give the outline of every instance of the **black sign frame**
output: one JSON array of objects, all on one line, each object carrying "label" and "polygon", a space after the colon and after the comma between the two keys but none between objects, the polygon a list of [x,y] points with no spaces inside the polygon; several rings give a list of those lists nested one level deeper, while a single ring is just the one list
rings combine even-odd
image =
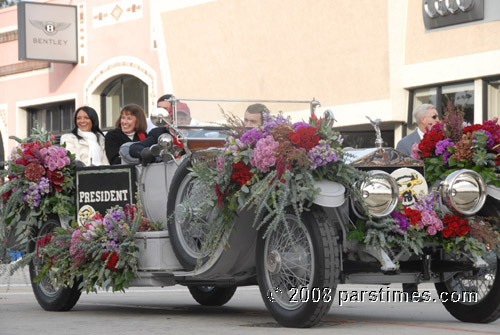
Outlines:
[{"label": "black sign frame", "polygon": [[75,172],[76,205],[77,221],[80,222],[79,218],[81,214],[80,212],[83,207],[87,205],[91,207],[93,211],[98,212],[103,215],[108,209],[118,205],[122,207],[136,203],[136,196],[137,190],[135,165],[114,165],[112,166],[103,166],[77,167]]}]

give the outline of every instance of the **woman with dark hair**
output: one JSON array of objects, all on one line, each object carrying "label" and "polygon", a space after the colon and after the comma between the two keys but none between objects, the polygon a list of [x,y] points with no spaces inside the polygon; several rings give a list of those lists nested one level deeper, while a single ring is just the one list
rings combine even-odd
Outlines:
[{"label": "woman with dark hair", "polygon": [[124,143],[141,141],[146,138],[147,121],[143,110],[138,104],[130,104],[123,107],[120,113],[120,115],[115,124],[115,129],[110,130],[105,137],[105,148],[107,157],[111,165],[121,164],[121,159],[119,153],[120,148]]},{"label": "woman with dark hair", "polygon": [[93,165],[109,165],[104,149],[104,135],[99,127],[99,120],[97,112],[92,108],[88,106],[84,106],[77,109],[74,115],[74,127],[71,133],[62,135],[61,138],[61,144],[66,144],[66,149],[76,155],[76,159],[88,166]]}]

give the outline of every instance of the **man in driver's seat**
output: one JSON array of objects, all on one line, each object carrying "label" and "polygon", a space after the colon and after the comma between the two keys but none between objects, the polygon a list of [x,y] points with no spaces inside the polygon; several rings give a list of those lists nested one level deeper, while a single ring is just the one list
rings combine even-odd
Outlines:
[{"label": "man in driver's seat", "polygon": [[269,109],[264,105],[259,103],[256,103],[248,106],[245,112],[243,122],[245,127],[258,127],[262,125],[263,119],[262,114],[265,113],[269,113]]},{"label": "man in driver's seat", "polygon": [[[131,157],[137,158],[141,158],[141,153],[143,149],[148,148],[157,143],[161,134],[168,133],[168,126],[166,125],[164,126],[160,126],[155,128],[150,131],[145,139],[139,142],[137,142],[131,145],[129,153]],[[187,104],[180,102],[178,102],[176,106],[178,119],[177,120],[179,125],[189,125],[191,121],[190,110]],[[172,113],[172,109],[170,107],[169,111],[170,115]]]}]

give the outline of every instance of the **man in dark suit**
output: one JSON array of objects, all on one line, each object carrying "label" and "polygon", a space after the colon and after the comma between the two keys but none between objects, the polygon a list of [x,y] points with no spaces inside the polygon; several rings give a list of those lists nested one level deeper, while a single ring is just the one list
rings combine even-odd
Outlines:
[{"label": "man in dark suit", "polygon": [[[396,147],[396,150],[409,156],[411,155],[413,144],[420,142],[426,132],[431,129],[434,124],[440,122],[440,118],[435,106],[431,104],[422,104],[415,108],[413,112],[413,118],[417,123],[417,128],[416,130],[399,141]],[[414,296],[414,301],[422,301],[418,293],[418,284],[414,283],[402,283],[403,291],[407,293],[411,300],[413,294]]]},{"label": "man in dark suit", "polygon": [[415,108],[413,112],[413,119],[417,122],[417,126],[418,126],[416,130],[399,141],[396,147],[396,150],[409,156],[410,156],[412,152],[412,148],[413,144],[420,142],[426,132],[431,129],[434,124],[440,122],[440,118],[435,106],[430,104],[422,104]]}]

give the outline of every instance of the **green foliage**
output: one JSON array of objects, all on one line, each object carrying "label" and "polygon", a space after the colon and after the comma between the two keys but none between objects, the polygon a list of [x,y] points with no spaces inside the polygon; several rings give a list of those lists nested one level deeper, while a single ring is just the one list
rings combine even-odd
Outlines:
[{"label": "green foliage", "polygon": [[[190,199],[183,199],[185,205],[194,208],[192,212],[197,213],[190,223],[198,226],[204,222],[209,225],[203,242],[201,254],[208,253],[211,257],[221,245],[227,246],[227,237],[234,227],[234,222],[240,213],[252,211],[254,216],[253,226],[257,229],[266,229],[263,235],[265,237],[282,225],[289,231],[285,214],[293,211],[300,222],[302,212],[308,210],[319,191],[316,185],[316,180],[326,179],[340,183],[357,197],[362,198],[354,185],[366,175],[344,163],[340,135],[332,129],[330,119],[319,120],[312,118],[308,121],[312,128],[305,125],[296,128],[292,123],[281,115],[274,117],[267,115],[263,126],[252,130],[242,129],[238,122],[229,122],[233,134],[227,139],[225,149],[220,153],[217,168],[213,164],[196,161],[192,169],[192,175],[197,183],[202,184],[197,189],[206,191],[203,202],[194,204]],[[262,167],[264,160],[261,147],[274,151],[264,155],[276,160],[266,168]],[[256,141],[248,140],[252,136],[257,136]],[[317,158],[313,166],[311,157]],[[306,131],[309,135],[301,137]],[[289,232],[287,238],[293,239]]]},{"label": "green foliage", "polygon": [[[9,137],[19,143],[13,151],[9,160],[1,163],[4,168],[0,170],[0,177],[7,181],[0,188],[0,193],[2,197],[2,205],[0,209],[0,240],[8,240],[7,244],[1,244],[1,248],[10,248],[16,250],[24,250],[34,230],[39,227],[51,215],[70,216],[74,215],[75,207],[74,200],[74,156],[63,148],[54,144],[55,137],[37,125],[35,125],[30,138],[22,139],[13,136]],[[54,159],[50,158],[49,151],[61,153],[52,157],[61,157],[55,160],[59,164],[55,168],[53,164]],[[64,160],[60,155],[65,156]]]},{"label": "green foliage", "polygon": [[135,241],[135,234],[141,225],[142,213],[140,209],[135,212],[125,212],[120,207],[109,210],[107,215],[103,218],[98,215],[90,219],[86,224],[87,228],[79,226],[67,229],[57,228],[55,233],[46,235],[37,244],[37,251],[44,259],[44,265],[41,272],[34,281],[40,281],[48,276],[56,285],[65,286],[72,286],[78,283],[80,291],[97,292],[98,287],[114,291],[122,291],[129,287],[131,281],[134,277],[138,266],[139,251]]}]

